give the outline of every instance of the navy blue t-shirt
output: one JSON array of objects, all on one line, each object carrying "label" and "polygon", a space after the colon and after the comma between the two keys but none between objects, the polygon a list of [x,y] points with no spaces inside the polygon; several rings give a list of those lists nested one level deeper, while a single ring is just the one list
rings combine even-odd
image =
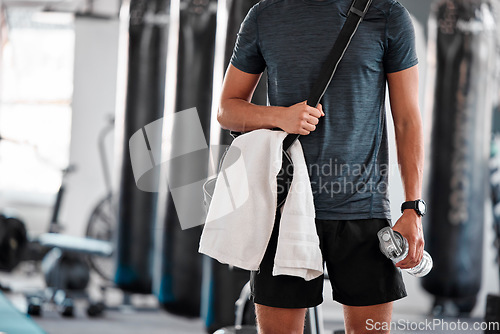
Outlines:
[{"label": "navy blue t-shirt", "polygon": [[[390,218],[390,208],[388,194],[388,173],[398,169],[389,165],[385,103],[386,89],[386,73],[401,71],[417,64],[414,30],[409,14],[403,6],[394,0],[374,0],[364,20],[360,25],[322,101],[325,117],[321,118],[316,130],[309,135],[300,137],[309,171],[314,196],[317,219],[344,220],[378,218]],[[331,49],[345,20],[352,0],[262,0],[250,10],[241,26],[230,64],[242,71],[255,74],[260,73],[267,69],[268,79],[267,83],[269,104],[273,106],[289,106],[306,100],[323,64]]]}]

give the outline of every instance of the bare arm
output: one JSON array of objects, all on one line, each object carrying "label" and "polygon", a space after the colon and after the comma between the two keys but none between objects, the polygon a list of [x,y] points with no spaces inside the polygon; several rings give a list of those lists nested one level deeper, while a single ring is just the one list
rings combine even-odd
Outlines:
[{"label": "bare arm", "polygon": [[[422,124],[418,102],[418,67],[415,66],[406,70],[387,75],[390,97],[391,108],[394,122],[397,148],[398,161],[405,194],[406,201],[420,199],[422,195],[422,181],[424,158],[424,150]],[[407,258],[396,265],[404,269],[414,267],[421,261],[423,254],[424,242],[421,219],[414,210],[405,210],[400,219],[396,222],[394,229],[401,233],[409,241],[409,253]]]},{"label": "bare arm", "polygon": [[324,115],[320,105],[318,109],[307,106],[304,101],[290,107],[258,106],[250,102],[256,87],[262,74],[250,74],[242,71],[231,65],[229,65],[223,84],[219,109],[217,117],[219,122],[223,128],[235,131],[245,132],[257,129],[268,129],[278,127],[289,133],[298,133],[302,135],[306,135],[315,130],[319,118]]}]

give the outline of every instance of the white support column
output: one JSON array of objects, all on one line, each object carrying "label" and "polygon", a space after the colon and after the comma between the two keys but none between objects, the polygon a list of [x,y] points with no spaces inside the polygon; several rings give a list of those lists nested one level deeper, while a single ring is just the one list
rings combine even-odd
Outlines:
[{"label": "white support column", "polygon": [[[67,187],[61,210],[60,220],[65,228],[65,233],[76,235],[84,234],[88,218],[94,206],[105,194],[106,190],[100,164],[98,145],[98,135],[100,131],[107,123],[108,116],[114,116],[116,99],[119,19],[100,19],[78,16],[75,19],[75,51],[74,74],[74,88],[72,108],[72,120],[70,154],[70,163],[76,165],[76,171],[67,177]],[[109,135],[107,143],[108,161],[112,165],[113,149],[113,135]]]}]

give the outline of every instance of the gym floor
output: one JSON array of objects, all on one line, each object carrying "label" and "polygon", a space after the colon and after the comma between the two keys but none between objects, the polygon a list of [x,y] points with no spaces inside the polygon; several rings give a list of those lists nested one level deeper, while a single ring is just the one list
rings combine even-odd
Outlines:
[{"label": "gym floor", "polygon": [[[92,284],[89,290],[89,295],[95,297],[104,296],[108,308],[104,316],[97,318],[89,318],[86,313],[87,302],[83,300],[76,301],[76,313],[74,318],[64,318],[57,311],[55,307],[49,304],[44,306],[42,316],[32,318],[48,334],[61,334],[116,333],[125,334],[143,332],[151,334],[201,334],[205,333],[202,319],[188,319],[171,315],[159,309],[155,296],[134,295],[130,296],[130,302],[127,306],[123,306],[124,296],[121,291],[112,287],[106,287],[103,295],[99,277],[92,277]],[[32,265],[26,262],[17,268],[15,272],[8,274],[0,273],[0,283],[11,288],[12,292],[4,293],[21,312],[26,312],[26,302],[23,292],[44,288],[43,279]],[[393,320],[399,326],[390,333],[398,334],[407,333],[456,333],[456,330],[443,330],[441,326],[431,330],[423,325],[439,320],[423,316],[410,315],[398,312],[398,304],[396,304]],[[342,310],[340,305],[326,298],[322,308],[325,328],[325,334],[343,329]],[[469,318],[465,319],[444,319],[443,322],[449,322],[450,328],[459,322],[472,328],[475,321],[480,323],[481,319]],[[325,297],[330,293],[328,284],[325,284]],[[408,326],[422,326],[422,331]],[[473,331],[469,330],[465,333],[482,333],[482,331]]]}]

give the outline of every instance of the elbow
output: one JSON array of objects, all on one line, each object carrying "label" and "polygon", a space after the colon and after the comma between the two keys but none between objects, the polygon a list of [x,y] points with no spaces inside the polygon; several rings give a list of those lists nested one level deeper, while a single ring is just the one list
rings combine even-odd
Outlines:
[{"label": "elbow", "polygon": [[395,122],[395,128],[397,132],[405,133],[405,132],[413,130],[417,128],[419,124],[411,120],[401,120],[397,122]]},{"label": "elbow", "polygon": [[226,117],[222,103],[221,103],[217,111],[217,120],[221,127],[222,128],[226,130],[229,130]]},{"label": "elbow", "polygon": [[217,120],[221,127],[226,130],[237,131],[239,132],[244,131],[244,126],[241,125],[245,123],[241,118],[241,114],[237,109],[241,108],[238,104],[239,99],[234,98],[221,99],[217,113]]},{"label": "elbow", "polygon": [[225,123],[224,121],[225,121],[221,111],[220,112],[220,108],[217,113],[217,120],[219,124],[221,127],[222,128],[227,130],[227,126],[226,128]]},{"label": "elbow", "polygon": [[422,122],[419,111],[418,113],[413,113],[413,115],[407,115],[407,117],[403,117],[396,119],[395,117],[394,121],[394,125],[397,132],[405,133],[406,132],[421,132],[423,126]]}]

